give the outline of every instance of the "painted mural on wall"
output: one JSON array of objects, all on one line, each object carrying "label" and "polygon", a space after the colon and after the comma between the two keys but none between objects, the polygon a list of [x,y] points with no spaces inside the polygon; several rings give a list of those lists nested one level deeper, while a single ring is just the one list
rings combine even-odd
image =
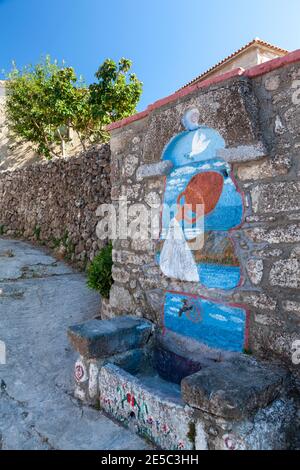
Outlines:
[{"label": "painted mural on wall", "polygon": [[164,311],[164,327],[176,333],[190,337],[205,344],[209,347],[234,352],[240,352],[247,347],[247,315],[245,310],[241,307],[216,302],[212,300],[184,293],[166,292],[165,296]]},{"label": "painted mural on wall", "polygon": [[[163,449],[174,450],[193,450],[194,444],[189,436],[190,430],[190,425],[193,419],[193,411],[184,403],[179,399],[175,400],[174,396],[163,395],[159,389],[151,389],[136,377],[132,376],[116,366],[109,364],[101,368],[99,380],[100,388],[101,392],[100,397],[100,402],[101,408],[121,422],[142,436],[154,442]],[[178,396],[180,396],[180,389],[178,385]]]},{"label": "painted mural on wall", "polygon": [[[235,253],[233,242],[229,231],[241,225],[243,214],[243,199],[236,186],[228,163],[217,156],[217,150],[225,147],[225,141],[217,131],[208,127],[199,125],[199,113],[197,109],[191,109],[185,113],[182,122],[186,130],[172,138],[165,148],[162,156],[162,160],[170,160],[173,164],[173,171],[167,176],[164,197],[161,238],[158,246],[157,259],[162,271],[166,276],[183,281],[196,282],[208,288],[229,290],[238,286],[241,279],[240,263]],[[165,323],[166,327],[204,342],[209,346],[234,351],[242,351],[245,342],[246,312],[242,309],[223,305],[199,298],[195,300],[188,296],[172,294],[169,298],[167,293],[165,305]]]},{"label": "painted mural on wall", "polygon": [[[234,252],[234,247],[228,231],[240,225],[243,214],[243,202],[232,177],[230,167],[225,161],[217,157],[217,150],[225,147],[225,142],[216,130],[198,124],[199,114],[198,109],[191,109],[185,114],[182,122],[187,129],[173,138],[166,147],[162,155],[163,160],[171,160],[173,164],[173,170],[166,180],[162,221],[161,241],[158,248],[158,259],[162,272],[169,277],[185,281],[198,282],[208,288],[232,289],[240,283],[240,269],[239,262]],[[203,226],[204,236],[204,244],[200,249],[190,250],[189,245],[193,244],[201,229],[200,218]],[[195,208],[203,204],[203,213],[197,216]],[[184,204],[191,208],[190,212],[182,209]],[[170,216],[168,210],[172,208]]]}]

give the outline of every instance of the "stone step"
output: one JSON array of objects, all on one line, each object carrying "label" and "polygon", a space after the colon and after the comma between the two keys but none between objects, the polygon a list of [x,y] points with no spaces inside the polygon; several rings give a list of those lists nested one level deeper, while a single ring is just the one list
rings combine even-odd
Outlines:
[{"label": "stone step", "polygon": [[193,407],[205,412],[228,419],[235,420],[241,420],[267,406],[283,394],[287,385],[288,373],[283,369],[275,365],[268,363],[260,362],[253,358],[243,355],[239,355],[225,362],[212,364],[209,368],[204,368],[194,374],[183,379],[181,384],[182,394],[184,401]]},{"label": "stone step", "polygon": [[148,341],[152,331],[152,323],[146,320],[131,316],[121,316],[108,320],[92,320],[69,327],[68,332],[69,339],[74,349],[82,356],[88,359],[97,359],[104,358],[144,346]]}]

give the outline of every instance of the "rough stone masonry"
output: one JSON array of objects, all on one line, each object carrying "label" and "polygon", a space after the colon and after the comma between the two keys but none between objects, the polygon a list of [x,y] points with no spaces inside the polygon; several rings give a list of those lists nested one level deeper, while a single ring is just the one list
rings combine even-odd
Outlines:
[{"label": "rough stone masonry", "polygon": [[[91,338],[78,333],[85,325],[69,329],[70,340],[80,356],[75,366],[76,393],[83,401],[99,398],[101,407],[117,419],[165,449],[277,449],[298,448],[299,430],[299,360],[300,280],[299,269],[300,239],[299,154],[300,52],[296,51],[283,59],[278,59],[245,72],[239,69],[214,80],[191,87],[149,106],[145,112],[110,126],[112,200],[117,208],[125,196],[129,205],[128,219],[155,206],[161,206],[160,237],[153,241],[139,225],[140,237],[133,230],[126,240],[121,236],[113,241],[113,284],[108,302],[102,303],[102,319],[111,319],[93,324]],[[144,345],[129,344],[124,356],[118,357],[119,348],[114,347],[110,358],[105,358],[102,346],[91,358],[77,345],[89,341],[110,341],[105,330],[123,328],[117,317],[129,314],[149,320],[156,326],[153,340]],[[181,210],[182,197],[193,205],[197,199],[206,201],[204,246],[193,255],[180,251],[182,246],[188,247],[185,215]],[[164,202],[173,199],[176,207],[166,229]],[[214,213],[219,215],[212,222],[210,215]],[[179,243],[173,236],[179,233]]]},{"label": "rough stone masonry", "polygon": [[279,359],[297,376],[300,368],[292,360],[294,342],[300,339],[299,325],[300,319],[300,202],[299,163],[300,141],[299,131],[300,119],[300,74],[299,53],[293,53],[284,61],[271,61],[267,67],[257,67],[242,75],[241,70],[218,82],[194,87],[150,106],[147,111],[132,119],[111,126],[112,199],[117,202],[120,195],[128,197],[129,205],[139,203],[147,208],[163,201],[166,175],[170,172],[167,162],[161,162],[161,156],[164,148],[171,138],[183,130],[181,119],[185,111],[191,108],[199,109],[201,123],[218,131],[226,142],[226,146],[221,155],[229,164],[239,191],[243,195],[244,211],[241,226],[231,232],[236,254],[240,262],[242,270],[242,281],[232,290],[208,289],[196,283],[179,281],[164,276],[156,260],[156,242],[152,240],[115,240],[113,247],[113,277],[115,281],[110,294],[110,300],[103,312],[103,318],[129,313],[145,317],[162,326],[164,291],[184,292],[244,305],[248,311],[248,348],[251,353],[268,360]]},{"label": "rough stone masonry", "polygon": [[59,257],[69,259],[82,268],[93,258],[106,242],[97,238],[95,229],[98,221],[96,211],[99,205],[110,202],[111,185],[110,180],[110,150],[108,145],[92,148],[88,151],[77,156],[64,159],[55,159],[34,164],[25,168],[12,171],[8,170],[0,173],[0,233],[12,237],[19,237],[42,243],[54,249]]},{"label": "rough stone masonry", "polygon": [[[52,241],[80,262],[93,257],[100,245],[96,238],[96,209],[99,203],[112,200],[117,207],[121,196],[127,198],[129,208],[148,209],[166,200],[168,178],[174,169],[172,159],[162,159],[167,151],[171,154],[177,138],[183,140],[194,136],[190,151],[180,156],[192,159],[213,146],[213,166],[201,167],[202,179],[190,180],[177,199],[177,210],[183,196],[193,198],[199,189],[207,192],[206,170],[214,192],[220,192],[216,183],[230,186],[240,214],[233,224],[209,235],[197,263],[223,264],[239,274],[238,282],[226,288],[199,281],[195,270],[188,280],[169,275],[161,267],[162,239],[152,240],[143,233],[139,239],[132,237],[113,239],[113,284],[108,302],[103,302],[102,316],[108,323],[97,321],[88,328],[78,326],[73,344],[81,356],[76,364],[77,398],[98,400],[105,410],[129,425],[131,417],[147,424],[146,434],[158,419],[149,416],[150,404],[157,417],[171,419],[153,433],[146,435],[164,448],[206,448],[233,448],[231,430],[240,426],[235,435],[250,438],[240,444],[241,448],[278,448],[277,436],[282,436],[281,448],[287,448],[288,434],[284,429],[297,424],[294,412],[294,399],[299,393],[299,352],[300,290],[300,239],[299,154],[300,52],[296,52],[244,72],[239,69],[207,82],[192,86],[152,105],[143,113],[111,126],[110,165],[107,146],[101,170],[88,159],[85,167],[81,159],[75,171],[76,159],[52,163],[0,175],[0,224],[8,235],[20,233],[25,237]],[[136,376],[155,349],[148,337],[133,336],[126,331],[131,343],[123,342],[123,330],[114,344],[109,343],[111,358],[102,357],[105,347],[96,348],[92,358],[81,349],[82,331],[105,344],[120,326],[118,316],[133,315],[144,322],[136,328],[150,329],[147,320],[166,331],[166,309],[172,321],[171,311],[177,311],[175,325],[184,325],[183,320],[190,320],[189,329],[182,332],[185,344],[195,361],[186,360],[197,373],[184,374],[174,402],[157,400],[156,388],[148,397]],[[209,316],[210,325],[220,325],[229,319],[235,333],[243,336],[236,349],[228,349],[232,331],[223,327],[219,331],[227,333],[223,355],[201,355],[211,362],[208,369],[197,367],[195,354],[202,348],[191,338]],[[173,329],[167,349],[162,347],[162,354],[168,353],[174,366],[174,357],[180,357],[174,335],[181,332]],[[179,403],[186,421],[182,430],[172,419],[178,416],[172,411],[178,398],[184,401]],[[228,217],[232,199],[224,199]],[[196,113],[199,117],[199,134],[193,120]],[[212,328],[208,328],[207,337],[217,338]],[[225,356],[229,352],[238,351],[237,359]],[[58,174],[60,183],[56,187],[53,177]],[[54,186],[48,197],[49,179]],[[210,197],[211,212],[216,205]],[[251,416],[251,433],[249,429],[248,412]],[[254,442],[258,430],[259,442]],[[202,182],[195,190],[195,182]],[[243,352],[254,356],[249,359]],[[287,372],[292,372],[292,382]]]}]

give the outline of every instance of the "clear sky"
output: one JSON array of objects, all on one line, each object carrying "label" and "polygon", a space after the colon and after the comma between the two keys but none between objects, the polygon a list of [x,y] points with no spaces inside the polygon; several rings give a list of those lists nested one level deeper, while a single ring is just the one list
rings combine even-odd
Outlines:
[{"label": "clear sky", "polygon": [[123,56],[134,61],[134,70],[144,83],[144,92],[138,108],[141,110],[154,101],[171,93],[217,62],[257,36],[267,41],[291,50],[300,49],[300,0],[294,0],[158,0],[0,0],[0,69],[10,70],[11,61],[15,60],[18,66],[36,62],[44,55],[48,54],[75,67],[78,74],[82,74],[88,83],[93,80],[93,74],[106,57],[117,60]]}]

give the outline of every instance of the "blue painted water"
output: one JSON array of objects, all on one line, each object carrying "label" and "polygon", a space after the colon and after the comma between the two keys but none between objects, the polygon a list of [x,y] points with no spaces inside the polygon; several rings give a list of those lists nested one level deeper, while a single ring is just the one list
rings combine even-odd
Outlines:
[{"label": "blue painted water", "polygon": [[208,288],[216,288],[225,290],[229,290],[235,288],[239,284],[240,280],[240,267],[236,266],[209,264],[200,263],[197,267],[200,279],[200,283],[204,286]]},{"label": "blue painted water", "polygon": [[[200,281],[200,283],[204,286],[208,288],[213,288],[225,290],[230,290],[238,286],[241,276],[240,271],[240,267],[236,266],[222,265],[206,263],[200,263],[197,265]],[[159,266],[160,255],[158,252],[156,255],[156,261]]]},{"label": "blue painted water", "polygon": [[[182,335],[190,337],[213,348],[237,352],[242,352],[245,344],[246,318],[246,311],[241,308],[218,303],[206,299],[198,298],[194,298],[188,295],[167,292],[165,297],[164,314],[164,326],[168,329]],[[191,309],[186,312],[181,311],[186,306]]]}]

